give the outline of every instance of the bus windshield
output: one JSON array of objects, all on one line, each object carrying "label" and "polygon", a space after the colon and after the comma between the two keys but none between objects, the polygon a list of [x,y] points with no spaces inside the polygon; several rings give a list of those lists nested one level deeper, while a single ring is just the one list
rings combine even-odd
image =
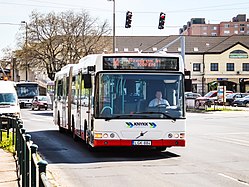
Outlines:
[{"label": "bus windshield", "polygon": [[153,119],[162,118],[166,118],[177,119],[185,117],[183,101],[183,76],[181,73],[155,74],[145,74],[123,73],[99,73],[97,77],[95,104],[95,117],[98,118],[118,119],[133,118],[149,118]]},{"label": "bus windshield", "polygon": [[16,86],[18,98],[33,98],[35,96],[39,95],[39,88],[38,84],[17,84]]}]

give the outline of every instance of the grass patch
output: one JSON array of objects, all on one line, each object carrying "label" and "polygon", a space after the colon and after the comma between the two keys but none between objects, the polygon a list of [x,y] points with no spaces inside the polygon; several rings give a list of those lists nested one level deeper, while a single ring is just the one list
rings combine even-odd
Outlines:
[{"label": "grass patch", "polygon": [[201,109],[187,109],[187,112],[198,113],[212,112],[215,111],[243,111],[243,109],[236,107],[219,106],[218,106],[217,105],[215,106],[208,107],[204,109],[205,108]]},{"label": "grass patch", "polygon": [[242,109],[236,108],[233,107],[233,108],[228,107],[224,106],[219,106],[213,107],[214,106],[207,108],[206,111],[244,111]]},{"label": "grass patch", "polygon": [[2,135],[2,141],[0,143],[0,148],[1,148],[9,152],[14,153],[14,145],[12,145],[12,135],[11,131],[9,134],[9,138],[7,138],[7,132],[4,132],[3,130]]}]

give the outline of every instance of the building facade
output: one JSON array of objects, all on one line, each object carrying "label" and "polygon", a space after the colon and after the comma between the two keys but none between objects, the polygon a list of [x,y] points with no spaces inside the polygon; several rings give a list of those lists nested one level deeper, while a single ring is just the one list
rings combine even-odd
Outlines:
[{"label": "building facade", "polygon": [[[213,37],[211,36],[185,36],[185,69],[190,72],[190,77],[192,80],[192,91],[203,95],[209,91],[217,89],[217,86],[226,86],[226,89],[235,92],[249,92],[249,36],[247,35],[234,35],[232,36]],[[155,52],[160,49],[176,40],[179,36],[170,36],[160,37],[141,36],[127,37],[123,36],[121,37],[117,37],[117,45],[116,51],[119,52]],[[180,41],[177,41],[164,50],[169,53],[180,53]]]},{"label": "building facade", "polygon": [[179,30],[180,34],[191,36],[195,35],[204,36],[221,36],[242,35],[249,35],[249,19],[246,19],[246,15],[244,14],[239,14],[230,21],[223,21],[217,24],[215,24],[205,23],[205,18],[193,18],[185,25]]}]

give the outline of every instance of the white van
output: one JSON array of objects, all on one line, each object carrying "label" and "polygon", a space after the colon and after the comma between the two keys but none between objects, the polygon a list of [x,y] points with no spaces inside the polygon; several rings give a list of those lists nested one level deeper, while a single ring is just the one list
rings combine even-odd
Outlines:
[{"label": "white van", "polygon": [[4,81],[0,80],[0,115],[8,114],[16,116],[21,117],[20,114],[20,108],[16,91],[15,87],[15,83],[11,81]]}]

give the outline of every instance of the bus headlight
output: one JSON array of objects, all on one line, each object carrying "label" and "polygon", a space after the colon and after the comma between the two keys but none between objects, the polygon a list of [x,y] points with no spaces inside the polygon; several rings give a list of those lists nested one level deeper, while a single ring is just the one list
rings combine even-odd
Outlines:
[{"label": "bus headlight", "polygon": [[179,138],[179,134],[174,134],[175,139],[176,138]]}]

